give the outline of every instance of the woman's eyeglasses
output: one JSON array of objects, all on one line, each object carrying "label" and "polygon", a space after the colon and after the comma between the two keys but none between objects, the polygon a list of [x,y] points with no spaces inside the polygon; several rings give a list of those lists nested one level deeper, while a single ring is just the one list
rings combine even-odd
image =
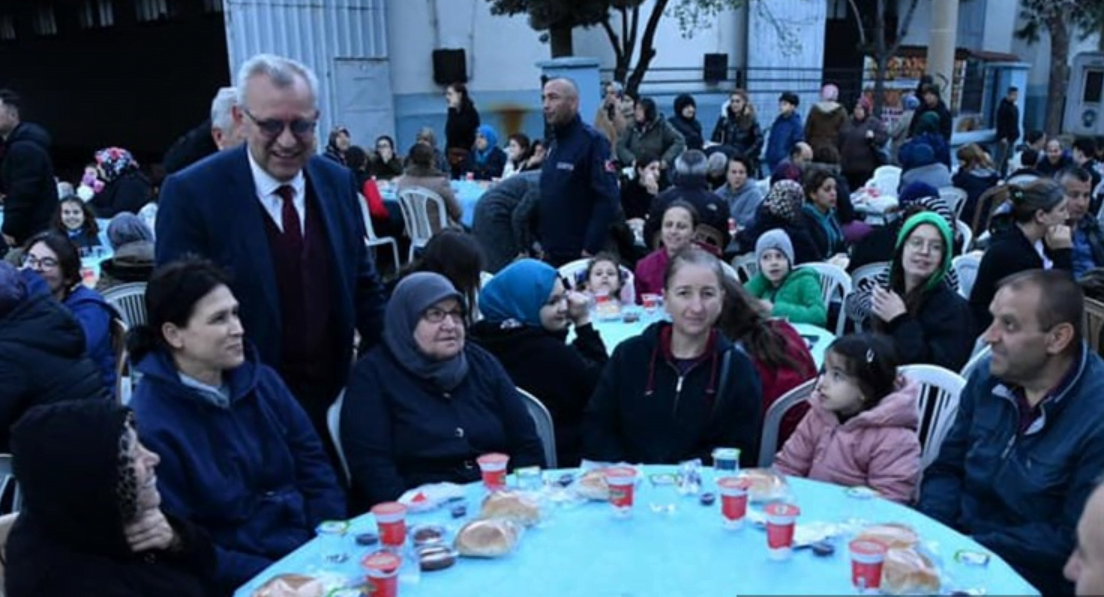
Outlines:
[{"label": "woman's eyeglasses", "polygon": [[56,259],[49,257],[45,257],[40,259],[30,254],[26,254],[23,259],[23,265],[36,269],[49,270],[58,267],[59,263]]},{"label": "woman's eyeglasses", "polygon": [[435,307],[431,307],[424,312],[423,317],[427,322],[434,323],[442,323],[446,317],[452,317],[455,322],[459,324],[464,324],[466,313],[464,309],[459,308],[446,311]]}]

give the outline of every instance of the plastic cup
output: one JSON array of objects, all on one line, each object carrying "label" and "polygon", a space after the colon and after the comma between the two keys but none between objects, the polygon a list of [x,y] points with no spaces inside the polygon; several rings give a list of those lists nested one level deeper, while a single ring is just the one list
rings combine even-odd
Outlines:
[{"label": "plastic cup", "polygon": [[657,294],[647,293],[642,295],[642,302],[644,310],[649,314],[653,313],[658,309],[659,297]]},{"label": "plastic cup", "polygon": [[740,450],[737,448],[716,448],[712,453],[713,467],[718,476],[722,477],[735,476],[739,471],[739,464]]},{"label": "plastic cup", "polygon": [[636,473],[633,469],[626,467],[612,467],[605,472],[605,476],[609,489],[609,500],[616,515],[625,517],[630,515],[633,507],[634,501]]},{"label": "plastic cup", "polygon": [[376,518],[381,545],[393,547],[403,546],[407,534],[406,530],[405,517],[407,509],[405,505],[397,502],[383,502],[371,508],[371,512]]},{"label": "plastic cup", "polygon": [[477,462],[481,471],[483,484],[488,491],[495,491],[505,489],[506,486],[507,474],[506,470],[509,459],[509,455],[498,453],[489,453],[478,457]]},{"label": "plastic cup", "polygon": [[469,181],[474,181],[474,173],[470,172],[468,172],[466,176],[466,180]]},{"label": "plastic cup", "polygon": [[367,574],[367,594],[373,597],[396,597],[398,593],[398,579],[397,574],[402,562],[400,556],[387,551],[377,551],[366,556],[361,563]]},{"label": "plastic cup", "polygon": [[84,286],[94,289],[98,280],[95,269],[91,267],[82,267],[80,270],[81,280]]},{"label": "plastic cup", "polygon": [[748,491],[751,484],[749,479],[734,477],[723,477],[717,482],[721,496],[722,504],[721,510],[725,528],[736,530],[743,527],[747,511],[748,499]]},{"label": "plastic cup", "polygon": [[853,586],[862,591],[875,591],[879,589],[887,546],[879,541],[859,539],[849,542],[849,548],[852,566],[851,573]]},{"label": "plastic cup", "polygon": [[774,560],[788,560],[792,555],[793,541],[796,517],[800,514],[800,509],[795,505],[783,503],[771,503],[765,509],[767,521],[768,556]]}]

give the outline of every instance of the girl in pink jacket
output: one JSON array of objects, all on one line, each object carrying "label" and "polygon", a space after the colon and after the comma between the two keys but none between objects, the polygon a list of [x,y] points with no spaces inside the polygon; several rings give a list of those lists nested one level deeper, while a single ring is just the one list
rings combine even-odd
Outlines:
[{"label": "girl in pink jacket", "polygon": [[897,375],[897,360],[892,346],[884,337],[871,334],[860,334],[840,337],[827,350],[822,370],[809,401],[811,408],[773,461],[778,472],[832,483],[847,487],[862,486],[873,488],[886,498],[905,504],[913,499],[920,473],[921,448],[918,437],[919,417],[917,406],[920,387],[916,382]]}]

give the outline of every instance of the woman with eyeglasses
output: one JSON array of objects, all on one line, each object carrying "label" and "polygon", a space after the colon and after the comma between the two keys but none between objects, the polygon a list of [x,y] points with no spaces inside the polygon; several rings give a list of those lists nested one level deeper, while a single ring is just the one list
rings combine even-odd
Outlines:
[{"label": "woman with eyeglasses", "polygon": [[100,294],[81,283],[81,261],[76,246],[64,235],[55,231],[44,231],[27,240],[23,248],[23,267],[35,271],[45,280],[50,291],[57,300],[69,309],[81,325],[84,332],[86,352],[99,368],[106,388],[113,393],[116,379],[115,356],[111,341],[110,324],[116,313]]},{"label": "woman with eyeglasses", "polygon": [[386,135],[377,137],[375,151],[370,160],[369,167],[370,174],[380,180],[390,180],[403,174],[403,159],[397,155],[393,138]]},{"label": "woman with eyeglasses", "polygon": [[509,468],[544,465],[542,446],[533,422],[509,375],[490,353],[466,342],[465,307],[462,297],[444,276],[422,271],[405,277],[398,285],[386,308],[383,340],[355,365],[345,394],[341,416],[340,439],[352,479],[351,504],[358,513],[380,502],[396,500],[407,490],[426,484],[443,482],[466,483],[480,479],[477,457],[494,452],[509,455]]},{"label": "woman with eyeglasses", "polygon": [[215,545],[215,579],[221,595],[228,595],[237,587],[312,538],[319,522],[347,518],[345,499],[332,466],[308,416],[275,371],[259,361],[255,347],[246,340],[234,294],[230,291],[226,274],[210,262],[192,258],[171,262],[158,268],[149,282],[145,298],[149,322],[133,329],[127,345],[142,379],[130,404],[141,423],[143,443],[159,455],[158,484],[166,513],[202,526]]},{"label": "woman with eyeglasses", "polygon": [[926,211],[910,216],[900,228],[889,268],[869,285],[863,285],[848,299],[849,309],[868,314],[869,327],[892,338],[901,364],[932,364],[956,371],[961,370],[970,356],[975,341],[973,317],[966,299],[959,295],[950,277],[953,249],[953,233],[946,219],[936,212]]}]

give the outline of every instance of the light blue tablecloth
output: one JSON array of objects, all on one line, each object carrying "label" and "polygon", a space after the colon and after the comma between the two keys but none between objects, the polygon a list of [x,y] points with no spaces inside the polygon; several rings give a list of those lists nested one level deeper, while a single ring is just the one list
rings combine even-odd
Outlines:
[{"label": "light blue tablecloth", "polygon": [[[495,560],[461,559],[450,569],[422,574],[419,582],[400,584],[399,597],[444,596],[523,597],[591,597],[731,597],[735,595],[853,595],[845,536],[834,540],[835,554],[820,558],[807,549],[795,551],[792,560],[780,562],[768,560],[765,532],[749,524],[737,532],[722,529],[719,504],[701,507],[695,497],[680,497],[670,486],[655,490],[646,481],[638,490],[635,509],[630,519],[613,519],[609,504],[597,502],[549,508],[541,526],[527,530],[514,554]],[[801,479],[790,479],[794,501],[802,510],[798,523],[841,523],[857,521],[906,523],[914,528],[941,563],[944,592],[956,589],[982,589],[989,595],[1034,595],[1039,594],[995,554],[984,568],[957,563],[953,556],[958,549],[987,551],[970,539],[906,507],[880,499],[860,500],[846,496],[845,488]],[[323,555],[335,551],[313,540],[268,569],[237,591],[236,597],[249,597],[254,589],[275,574],[336,572],[356,583],[364,578],[358,561],[374,548],[356,546],[353,537],[356,533],[376,530],[371,514],[353,520],[350,531],[337,549],[350,557],[342,564],[328,564]],[[451,537],[467,519],[453,522],[445,510],[408,515],[408,524],[443,523]],[[484,490],[476,484],[468,487],[469,513],[475,515]],[[654,513],[649,505],[656,501],[677,504],[673,513]],[[665,469],[648,466],[649,473]],[[707,470],[704,475],[709,481],[713,474]]]},{"label": "light blue tablecloth", "polygon": [[[621,320],[592,322],[595,328],[601,336],[608,352],[612,354],[615,347],[623,341],[641,333],[654,320],[643,315],[640,320],[634,323],[625,323]],[[800,324],[791,324],[807,342],[817,367],[823,363],[824,353],[827,347],[835,338],[832,333],[822,328],[812,325]],[[574,337],[573,332],[569,332],[568,342],[573,341]]]},{"label": "light blue tablecloth", "polygon": [[[450,184],[463,211],[461,222],[465,227],[472,228],[475,207],[491,183],[484,181],[453,180]],[[384,200],[398,202],[395,185],[391,184],[381,189],[381,196]]]}]

